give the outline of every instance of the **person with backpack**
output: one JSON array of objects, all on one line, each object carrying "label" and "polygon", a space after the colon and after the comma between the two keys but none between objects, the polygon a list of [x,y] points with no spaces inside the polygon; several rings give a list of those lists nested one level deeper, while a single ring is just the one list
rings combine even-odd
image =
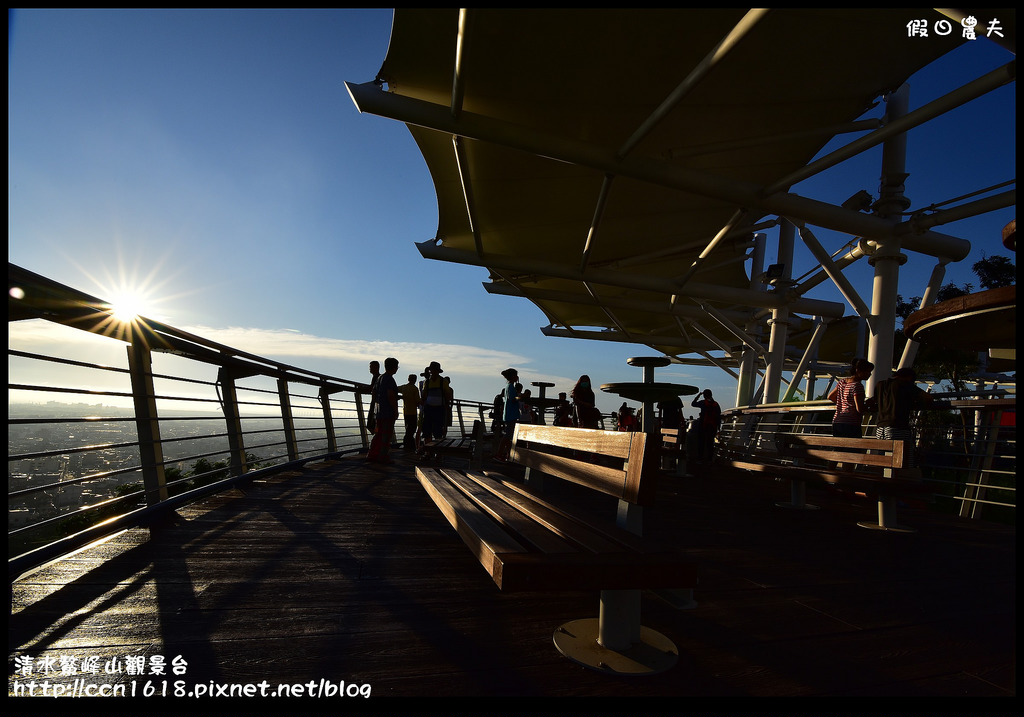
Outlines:
[{"label": "person with backpack", "polygon": [[513,368],[509,368],[501,372],[502,377],[508,382],[503,393],[503,402],[504,408],[502,420],[503,432],[499,441],[495,459],[500,462],[508,462],[515,426],[519,422],[520,414],[520,395],[521,387],[517,370]]},{"label": "person with backpack", "polygon": [[697,420],[697,462],[709,462],[713,459],[714,451],[714,441],[720,429],[721,423],[721,406],[713,398],[711,389],[705,389],[697,395],[691,405],[700,409],[700,414]]},{"label": "person with backpack", "polygon": [[449,401],[449,392],[447,383],[441,375],[443,371],[438,361],[432,361],[426,370],[426,375],[421,388],[421,404],[423,408],[423,418],[422,433],[424,441],[428,441],[443,438],[447,431],[447,420]]}]

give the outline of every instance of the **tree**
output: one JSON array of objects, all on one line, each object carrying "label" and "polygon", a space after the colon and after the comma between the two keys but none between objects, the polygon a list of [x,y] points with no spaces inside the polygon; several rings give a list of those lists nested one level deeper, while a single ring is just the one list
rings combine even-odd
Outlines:
[{"label": "tree", "polygon": [[995,255],[987,258],[983,258],[972,265],[972,270],[978,277],[982,288],[991,289],[1015,285],[1015,265],[1006,256]]},{"label": "tree", "polygon": [[[921,345],[915,363],[919,374],[931,376],[939,380],[949,380],[954,390],[963,390],[965,377],[981,368],[977,352],[962,351],[954,349],[942,349]],[[996,255],[990,257],[984,257],[973,264],[972,269],[984,290],[1013,285],[1015,281],[1015,266],[1007,257]],[[969,283],[958,286],[952,282],[942,286],[936,294],[936,303],[972,293],[973,285]],[[921,296],[916,296],[906,300],[901,295],[897,295],[895,311],[897,316],[904,320],[920,306]],[[894,365],[898,362],[907,340],[900,329],[894,342]]]}]

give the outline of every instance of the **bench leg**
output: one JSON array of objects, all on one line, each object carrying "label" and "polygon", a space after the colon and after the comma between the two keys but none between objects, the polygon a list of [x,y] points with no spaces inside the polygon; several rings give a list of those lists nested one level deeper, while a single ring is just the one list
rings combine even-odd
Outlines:
[{"label": "bench leg", "polygon": [[640,625],[640,590],[608,590],[601,592],[600,617],[572,621],[559,627],[553,638],[555,645],[562,654],[577,663],[600,672],[628,675],[658,674],[672,668],[678,660],[678,649],[670,639],[656,631]]},{"label": "bench leg", "polygon": [[777,502],[775,506],[793,509],[806,510],[816,510],[820,507],[806,502],[806,481],[791,479],[791,500],[789,503]]},{"label": "bench leg", "polygon": [[896,498],[889,496],[882,496],[880,495],[878,499],[878,522],[874,523],[867,521],[858,522],[858,526],[870,529],[897,532],[916,532],[916,529],[899,525],[897,519]]}]

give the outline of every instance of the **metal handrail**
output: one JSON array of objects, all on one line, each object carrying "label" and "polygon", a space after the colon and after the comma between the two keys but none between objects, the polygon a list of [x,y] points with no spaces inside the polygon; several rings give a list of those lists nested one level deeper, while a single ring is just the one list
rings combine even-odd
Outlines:
[{"label": "metal handrail", "polygon": [[[955,511],[963,517],[978,519],[984,514],[998,520],[1013,520],[1015,511],[1016,425],[1000,425],[1000,417],[1004,411],[1015,411],[1015,399],[981,396],[973,400],[955,400],[917,411],[912,422],[916,439],[917,466],[922,470],[923,480],[933,486],[936,509]],[[755,458],[763,446],[774,446],[777,433],[831,433],[831,422],[834,406],[826,400],[736,408],[723,413],[723,427],[718,439],[718,455],[724,458]],[[863,435],[874,436],[874,414],[868,413],[863,424]]]},{"label": "metal handrail", "polygon": [[[88,396],[102,400],[131,399],[130,415],[74,416],[9,416],[9,572],[12,579],[41,564],[119,530],[140,525],[169,510],[251,478],[285,470],[310,462],[365,451],[369,444],[363,401],[369,387],[363,383],[299,368],[216,343],[146,318],[112,328],[112,310],[106,302],[9,264],[10,283],[21,291],[9,293],[9,321],[40,319],[100,335],[127,348],[127,367],[105,365],[9,348],[8,356],[38,364],[57,364],[99,376],[128,377],[130,390],[88,388],[96,379],[64,385],[44,385],[10,378],[9,389],[36,395]],[[158,371],[151,364],[168,352],[192,366],[219,372],[213,381]],[[70,445],[54,435],[64,427],[77,432],[99,430],[119,434],[116,440],[91,440],[85,445]],[[484,415],[491,404],[457,399],[454,404],[458,430],[467,432],[464,413]],[[214,406],[209,416],[194,408],[183,416],[161,413],[161,405]],[[47,431],[51,445],[31,446],[13,434],[36,432],[41,443]],[[156,381],[188,385],[193,392],[156,391]],[[211,421],[224,422],[221,430],[194,432],[192,427]],[[67,507],[60,504],[69,490],[83,496]],[[46,514],[29,508],[44,496],[48,502]],[[108,459],[119,464],[104,470],[88,470],[108,465]],[[257,383],[276,382],[276,390]],[[47,463],[54,470],[45,478]]]}]

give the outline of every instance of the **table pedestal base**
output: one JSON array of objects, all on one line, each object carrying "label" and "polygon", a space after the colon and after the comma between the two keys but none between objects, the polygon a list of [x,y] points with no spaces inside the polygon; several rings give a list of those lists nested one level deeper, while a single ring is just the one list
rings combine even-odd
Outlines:
[{"label": "table pedestal base", "polygon": [[553,637],[554,644],[561,653],[574,662],[596,671],[623,676],[657,674],[668,670],[675,665],[678,659],[678,650],[671,640],[655,630],[641,626],[639,641],[622,650],[612,650],[598,643],[599,621],[596,617],[568,622],[557,629]]}]

